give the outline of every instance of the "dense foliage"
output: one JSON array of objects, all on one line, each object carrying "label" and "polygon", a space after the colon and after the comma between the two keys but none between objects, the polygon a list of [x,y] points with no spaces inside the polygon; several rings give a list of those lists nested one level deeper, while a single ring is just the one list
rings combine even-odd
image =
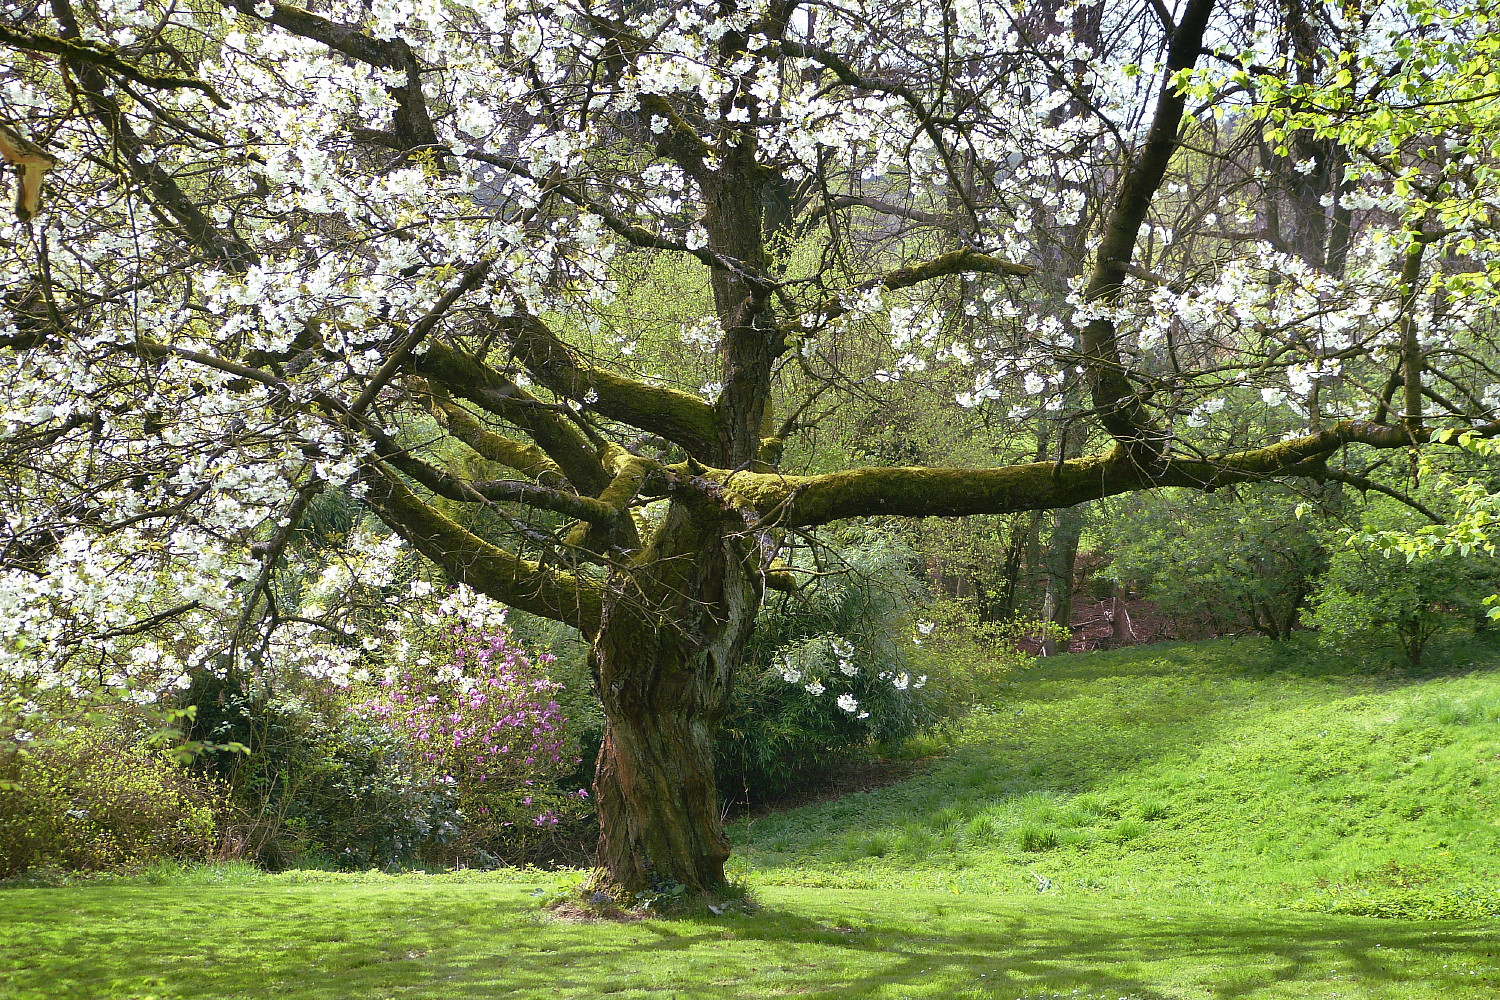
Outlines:
[{"label": "dense foliage", "polygon": [[1365,530],[1335,550],[1307,619],[1330,645],[1355,649],[1386,645],[1398,646],[1412,667],[1420,666],[1430,640],[1443,629],[1466,629],[1484,621],[1482,602],[1500,588],[1500,568],[1492,557],[1433,551],[1411,555],[1370,544],[1370,534],[1423,526],[1410,510],[1388,502],[1373,502],[1362,512],[1361,527]]},{"label": "dense foliage", "polygon": [[914,553],[883,533],[876,533],[839,553],[825,576],[804,593],[773,599],[761,613],[746,670],[719,736],[720,785],[727,797],[757,802],[824,779],[874,741],[894,747],[935,718],[924,688],[929,679],[913,655],[922,585],[912,574]]},{"label": "dense foliage", "polygon": [[150,734],[96,721],[93,725],[26,732],[18,750],[0,754],[0,878],[9,878],[36,866],[78,871],[111,870],[175,856],[204,862],[215,856],[218,846],[214,822],[219,800],[216,790],[183,771],[174,755]]},{"label": "dense foliage", "polygon": [[1112,560],[1104,574],[1122,583],[1139,585],[1150,599],[1210,635],[1247,630],[1281,640],[1301,625],[1301,615],[1328,562],[1328,545],[1338,543],[1316,512],[1299,518],[1296,511],[1308,503],[1302,496],[1282,490],[1262,490],[1202,497],[1160,496],[1144,499],[1110,524],[1106,550]]},{"label": "dense foliage", "polygon": [[216,830],[224,857],[248,859],[273,870],[298,866],[363,868],[420,863],[425,852],[454,840],[463,822],[447,789],[435,784],[403,735],[352,710],[343,697],[310,685],[287,685],[281,690],[250,691],[207,677],[186,694],[196,709],[193,733],[228,749],[206,752],[193,765],[227,790],[227,800]]},{"label": "dense foliage", "polygon": [[233,804],[223,832],[227,848],[274,867],[319,862],[347,868],[431,863],[485,865],[576,857],[575,827],[586,810],[588,794],[573,781],[578,760],[567,720],[554,699],[564,685],[548,677],[549,655],[530,656],[505,621],[505,613],[462,591],[414,615],[387,619],[398,655],[376,673],[342,688],[288,673],[258,691],[226,686],[207,675],[189,694],[195,711],[195,734],[230,749],[205,760],[229,787]]}]

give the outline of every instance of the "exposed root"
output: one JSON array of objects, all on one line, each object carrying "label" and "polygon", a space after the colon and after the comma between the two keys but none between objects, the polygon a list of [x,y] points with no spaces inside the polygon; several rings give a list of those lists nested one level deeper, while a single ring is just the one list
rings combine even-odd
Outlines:
[{"label": "exposed root", "polygon": [[564,899],[548,904],[545,908],[553,919],[561,922],[574,923],[619,922],[626,923],[644,920],[649,913],[638,909],[625,909],[616,904],[612,900],[604,903],[592,903],[582,899]]}]

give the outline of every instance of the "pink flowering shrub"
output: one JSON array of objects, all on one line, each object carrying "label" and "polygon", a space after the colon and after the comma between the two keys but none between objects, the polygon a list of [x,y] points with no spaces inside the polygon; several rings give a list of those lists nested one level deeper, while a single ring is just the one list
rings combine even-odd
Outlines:
[{"label": "pink flowering shrub", "polygon": [[429,778],[452,797],[464,821],[455,838],[474,848],[486,843],[515,858],[534,836],[586,811],[587,790],[564,790],[558,783],[577,764],[565,732],[566,722],[553,696],[562,687],[543,672],[551,656],[528,657],[506,625],[459,623],[446,631],[432,653],[389,673],[363,710],[408,741],[414,755],[429,771]]}]

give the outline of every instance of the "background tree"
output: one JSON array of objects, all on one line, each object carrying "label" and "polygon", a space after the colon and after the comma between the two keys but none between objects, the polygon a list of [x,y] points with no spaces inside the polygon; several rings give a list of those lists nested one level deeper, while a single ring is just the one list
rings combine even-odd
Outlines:
[{"label": "background tree", "polygon": [[[1150,495],[1112,519],[1107,550],[1113,558],[1103,574],[1123,585],[1142,584],[1146,595],[1171,614],[1181,616],[1212,633],[1250,631],[1280,641],[1301,625],[1302,613],[1329,561],[1325,544],[1340,542],[1306,498],[1279,485],[1203,496]],[[1298,517],[1297,508],[1313,508]]]}]

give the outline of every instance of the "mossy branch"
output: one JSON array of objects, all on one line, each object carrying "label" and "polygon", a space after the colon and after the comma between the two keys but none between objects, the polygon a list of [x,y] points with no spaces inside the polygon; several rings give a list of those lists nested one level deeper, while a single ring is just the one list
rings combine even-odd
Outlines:
[{"label": "mossy branch", "polygon": [[365,466],[360,479],[368,488],[366,497],[378,516],[454,579],[508,605],[574,626],[589,636],[599,627],[603,596],[599,588],[573,574],[535,563],[481,539],[418,498],[391,472],[376,462]]},{"label": "mossy branch", "polygon": [[[1196,459],[1173,457],[1142,464],[1125,445],[1106,453],[1059,462],[1041,462],[993,468],[863,468],[810,477],[715,471],[708,474],[738,503],[782,527],[810,527],[848,518],[883,515],[917,517],[999,514],[1061,508],[1137,490],[1173,486],[1210,491],[1228,485],[1292,477],[1325,478],[1324,459],[1347,444],[1364,444],[1379,448],[1405,447],[1429,441],[1429,432],[1408,433],[1407,428],[1349,419],[1317,433],[1259,448]],[[1500,423],[1474,430],[1482,436],[1500,435]]]},{"label": "mossy branch", "polygon": [[541,510],[546,510],[595,524],[609,525],[616,519],[618,511],[607,504],[595,499],[525,481],[509,480],[467,480],[456,476],[413,455],[382,435],[376,439],[376,451],[382,460],[440,496],[455,501],[470,503],[510,502]]},{"label": "mossy branch", "polygon": [[411,368],[415,373],[521,428],[562,471],[580,493],[596,496],[607,487],[611,479],[591,442],[552,407],[543,403],[499,372],[465,354],[439,343],[429,342],[425,351],[411,358]]},{"label": "mossy branch", "polygon": [[617,446],[612,445],[607,448],[605,460],[614,477],[596,500],[591,501],[609,512],[609,517],[579,524],[568,536],[565,543],[592,552],[604,552],[612,545],[629,550],[639,549],[641,542],[640,534],[629,507],[639,494],[648,476],[661,468],[656,462],[632,454]]},{"label": "mossy branch", "polygon": [[1034,268],[965,247],[921,263],[892,271],[879,281],[880,286],[888,290],[902,289],[939,277],[963,273],[1001,274],[1020,277],[1033,274]]},{"label": "mossy branch", "polygon": [[707,457],[717,451],[719,436],[713,408],[699,397],[663,386],[654,386],[613,373],[591,364],[535,316],[521,315],[512,318],[508,324],[517,360],[540,382],[559,395],[586,405],[589,409],[681,445],[692,454]]},{"label": "mossy branch", "polygon": [[218,108],[230,107],[212,85],[192,77],[148,73],[122,59],[116,51],[98,43],[81,39],[70,39],[40,32],[22,31],[0,25],[0,43],[27,51],[50,54],[93,64],[138,84],[155,89],[193,89],[205,94]]},{"label": "mossy branch", "polygon": [[535,445],[488,430],[467,409],[448,399],[434,397],[432,410],[448,432],[482,458],[503,465],[540,480],[550,477],[559,482],[566,479],[560,467]]},{"label": "mossy branch", "polygon": [[[998,274],[1019,277],[1030,275],[1035,271],[1031,266],[1017,263],[969,248],[963,247],[924,262],[895,270],[860,287],[864,289],[880,288],[889,291],[904,289],[941,277],[959,274]],[[818,307],[817,313],[824,322],[846,314],[850,309],[838,300],[829,300]]]}]

